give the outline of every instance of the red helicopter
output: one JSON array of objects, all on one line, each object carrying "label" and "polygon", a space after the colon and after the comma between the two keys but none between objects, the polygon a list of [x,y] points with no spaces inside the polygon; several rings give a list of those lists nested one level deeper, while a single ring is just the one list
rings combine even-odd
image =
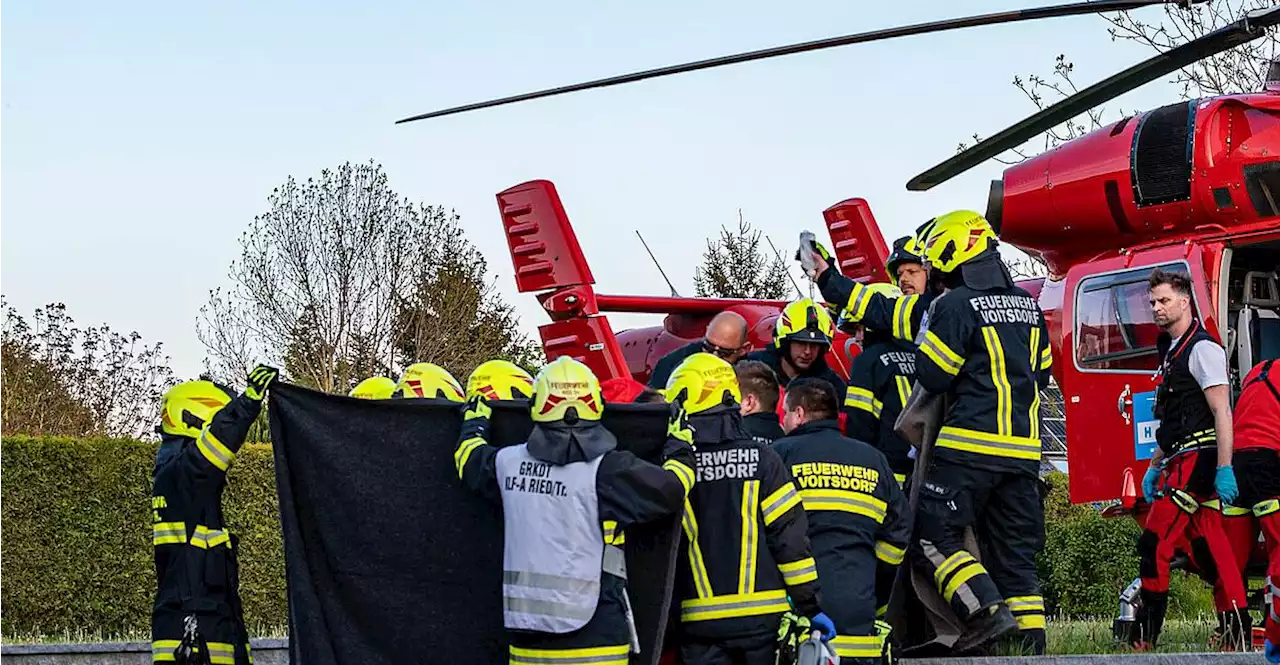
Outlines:
[{"label": "red helicopter", "polygon": [[[1157,368],[1156,327],[1147,303],[1146,278],[1157,267],[1176,268],[1193,276],[1196,314],[1227,349],[1234,385],[1255,363],[1280,356],[1280,62],[1272,62],[1263,91],[1183,101],[1123,118],[1005,170],[989,189],[986,215],[1002,241],[1044,258],[1050,276],[1018,283],[1038,298],[1050,324],[1056,381],[1064,396],[1071,502],[1120,501],[1105,513],[1146,516],[1134,486],[1154,448],[1154,373]],[[532,180],[497,194],[519,290],[536,294],[553,321],[539,328],[548,358],[569,354],[585,360],[601,377],[631,376],[643,382],[660,356],[700,336],[712,315],[727,308],[746,316],[756,348],[768,343],[782,302],[596,294],[591,273],[553,184]],[[1098,105],[1204,58],[1261,37],[1280,23],[1280,6],[1254,11],[1230,24],[1117,73],[985,139],[909,180],[909,191],[926,191]],[[838,37],[677,65],[441,110],[399,121],[407,122],[652,78],[826,48],[967,27],[1080,14],[1129,10],[1165,2],[1102,0],[947,20]],[[822,213],[841,272],[862,281],[885,281],[886,246],[865,199],[842,200]],[[603,312],[668,313],[662,326],[613,333]],[[828,354],[828,364],[845,374],[858,347],[840,334]]]}]

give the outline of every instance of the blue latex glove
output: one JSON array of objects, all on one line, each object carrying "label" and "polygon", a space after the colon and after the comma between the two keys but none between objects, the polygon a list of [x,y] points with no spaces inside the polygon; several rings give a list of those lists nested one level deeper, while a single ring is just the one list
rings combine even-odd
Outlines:
[{"label": "blue latex glove", "polygon": [[823,641],[829,641],[836,637],[836,630],[833,622],[825,613],[821,612],[810,620],[812,628],[820,629],[823,634]]},{"label": "blue latex glove", "polygon": [[1264,644],[1264,655],[1268,663],[1280,663],[1280,645],[1273,644],[1271,641],[1267,640]]},{"label": "blue latex glove", "polygon": [[1231,465],[1217,467],[1214,485],[1219,497],[1224,504],[1231,504],[1238,498],[1239,492],[1233,468]]},{"label": "blue latex glove", "polygon": [[1142,489],[1144,498],[1147,503],[1153,503],[1157,489],[1157,484],[1161,470],[1155,466],[1149,466],[1143,477],[1142,484]]}]

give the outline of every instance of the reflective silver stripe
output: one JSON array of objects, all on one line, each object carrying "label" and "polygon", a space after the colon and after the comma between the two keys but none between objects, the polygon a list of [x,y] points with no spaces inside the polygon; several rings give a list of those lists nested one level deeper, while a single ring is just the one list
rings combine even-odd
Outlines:
[{"label": "reflective silver stripe", "polygon": [[590,619],[595,613],[595,607],[586,607],[544,600],[505,596],[504,601],[504,611],[573,619],[585,621]]},{"label": "reflective silver stripe", "polygon": [[1026,611],[1031,611],[1043,613],[1044,609],[1043,601],[1038,602],[1028,601],[1011,601],[1006,603],[1011,612]]},{"label": "reflective silver stripe", "polygon": [[504,584],[585,594],[595,593],[598,589],[598,583],[593,580],[581,580],[567,577],[538,573],[519,571],[504,571],[503,576]]},{"label": "reflective silver stripe", "polygon": [[852,407],[856,407],[859,405],[865,405],[864,410],[871,412],[878,417],[880,410],[876,401],[873,397],[855,393],[850,390],[846,393],[845,406]]},{"label": "reflective silver stripe", "polygon": [[[555,650],[542,650],[511,648],[509,663],[513,665],[611,665],[628,663],[629,646]],[[556,653],[563,650],[563,655]]]},{"label": "reflective silver stripe", "polygon": [[[809,502],[817,504],[839,504],[864,509],[864,511],[854,511],[873,518],[878,522],[883,522],[886,515],[886,508],[864,499],[854,494],[850,493],[842,495],[824,495],[820,497],[811,498]],[[868,511],[873,515],[865,515]],[[805,497],[803,489],[801,495]]]},{"label": "reflective silver stripe", "polygon": [[604,557],[602,565],[602,571],[625,579],[627,578],[627,570],[624,550],[620,547],[613,545],[606,545],[604,549]]},{"label": "reflective silver stripe", "polygon": [[1040,450],[1041,445],[1038,441],[1033,445],[1029,444],[1025,445],[1002,442],[998,442],[956,434],[951,432],[945,432],[938,435],[937,442],[952,441],[963,443],[967,443],[989,447],[1024,452],[1031,450]]},{"label": "reflective silver stripe", "polygon": [[742,610],[769,606],[787,602],[785,596],[778,598],[769,598],[749,600],[730,601],[715,603],[699,603],[694,606],[686,606],[682,608],[682,614],[693,614],[716,611],[733,610]]},{"label": "reflective silver stripe", "polygon": [[198,441],[198,447],[208,460],[220,469],[224,471],[228,468],[232,461],[234,454],[228,449],[205,429],[201,431]]},{"label": "reflective silver stripe", "polygon": [[869,289],[861,284],[854,284],[857,291],[857,296],[851,303],[848,311],[854,321],[860,321],[865,311],[866,302],[868,301]]},{"label": "reflective silver stripe", "polygon": [[[981,607],[975,594],[966,582],[959,585],[952,598],[958,598],[970,613],[978,611]],[[921,540],[922,549],[926,557],[935,568],[940,568],[947,560],[930,540]],[[941,593],[941,587],[938,592]]]},{"label": "reflective silver stripe", "polygon": [[964,363],[957,363],[951,357],[949,350],[944,350],[935,344],[931,335],[926,335],[920,348],[932,352],[931,354],[927,354],[931,359],[938,363],[943,370],[951,374],[958,374]]}]

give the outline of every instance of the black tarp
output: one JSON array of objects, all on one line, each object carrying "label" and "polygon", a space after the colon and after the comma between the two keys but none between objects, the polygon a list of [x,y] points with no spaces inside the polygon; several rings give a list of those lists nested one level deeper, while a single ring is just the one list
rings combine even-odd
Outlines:
[{"label": "black tarp", "polygon": [[[288,590],[291,664],[298,665],[505,663],[507,658],[501,611],[502,512],[460,486],[452,458],[462,416],[455,404],[433,400],[357,400],[278,383],[271,388],[269,408],[284,541]],[[656,664],[668,614],[679,533],[678,517],[627,530],[629,585],[643,652],[632,663]],[[665,439],[667,412],[665,405],[607,404],[603,424],[617,435],[620,447],[656,463]],[[489,440],[497,446],[522,443],[532,426],[526,407],[517,402],[496,402]]]}]

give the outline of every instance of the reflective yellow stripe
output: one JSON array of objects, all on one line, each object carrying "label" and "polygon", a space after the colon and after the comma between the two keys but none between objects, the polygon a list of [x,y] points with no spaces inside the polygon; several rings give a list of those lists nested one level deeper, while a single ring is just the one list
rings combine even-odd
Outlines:
[{"label": "reflective yellow stripe", "polygon": [[1251,515],[1250,508],[1242,508],[1228,504],[1224,504],[1217,498],[1201,502],[1201,506],[1219,511],[1225,516],[1238,516]]},{"label": "reflective yellow stripe", "polygon": [[176,544],[183,544],[187,542],[187,537],[186,526],[184,522],[159,522],[153,524],[153,545]]},{"label": "reflective yellow stripe", "polygon": [[1022,615],[1015,615],[1014,618],[1020,630],[1046,629],[1046,617],[1042,614],[1024,614]]},{"label": "reflective yellow stripe", "polygon": [[176,660],[173,651],[181,645],[181,640],[157,640],[152,642],[152,658],[153,662],[172,662]]},{"label": "reflective yellow stripe", "polygon": [[1044,603],[1042,596],[1023,596],[1006,598],[1005,602],[1018,624],[1020,630],[1041,629],[1045,628]]},{"label": "reflective yellow stripe", "polygon": [[960,550],[945,559],[942,564],[938,566],[934,573],[935,581],[935,585],[941,587],[946,577],[952,572],[962,565],[977,560],[965,550]]},{"label": "reflective yellow stripe", "polygon": [[625,532],[617,528],[617,522],[613,520],[606,520],[602,522],[603,540],[606,544],[617,545],[621,545],[625,544]]},{"label": "reflective yellow stripe", "polygon": [[975,560],[971,561],[961,566],[941,591],[945,600],[949,603],[961,586],[977,575],[986,574],[985,568]]},{"label": "reflective yellow stripe", "polygon": [[202,549],[206,549],[225,544],[230,547],[230,540],[228,532],[223,529],[214,530],[198,524],[190,540],[190,545]]},{"label": "reflective yellow stripe", "polygon": [[225,472],[234,458],[234,453],[219,441],[207,427],[200,432],[197,442],[197,447],[205,458],[217,468]]},{"label": "reflective yellow stripe", "polygon": [[712,595],[709,579],[698,541],[698,527],[692,506],[686,497],[682,525],[688,544],[688,553],[691,571],[694,582],[695,590],[699,598],[706,598]]},{"label": "reflective yellow stripe", "polygon": [[951,375],[957,375],[964,363],[963,359],[953,351],[939,338],[931,331],[926,331],[925,337],[919,349],[942,370]]},{"label": "reflective yellow stripe", "polygon": [[1280,500],[1274,499],[1270,499],[1256,504],[1252,507],[1253,514],[1258,517],[1262,517],[1280,511]]},{"label": "reflective yellow stripe", "polygon": [[876,608],[876,617],[880,618],[884,617],[887,613],[888,605],[884,605]]},{"label": "reflective yellow stripe", "polygon": [[892,329],[891,333],[893,337],[911,342],[914,338],[911,329],[911,316],[919,298],[918,294],[895,299]]},{"label": "reflective yellow stripe", "polygon": [[468,439],[460,443],[454,454],[455,464],[460,480],[463,474],[463,471],[470,456],[474,451],[486,443],[485,439],[477,436]]},{"label": "reflective yellow stripe", "polygon": [[1012,436],[1012,397],[1004,352],[996,328],[989,326],[984,326],[982,330],[984,341],[989,358],[991,378],[996,392],[996,410],[997,432],[1003,436]]},{"label": "reflective yellow stripe", "polygon": [[880,658],[883,646],[881,639],[877,636],[854,636],[838,635],[829,642],[838,657],[845,658]]},{"label": "reflective yellow stripe", "polygon": [[905,484],[907,478],[906,474],[899,474],[895,473],[894,477],[898,484],[900,488]]},{"label": "reflective yellow stripe", "polygon": [[871,298],[877,295],[870,292],[865,285],[855,282],[851,291],[849,299],[845,309],[848,318],[855,322],[860,321],[864,317]]},{"label": "reflective yellow stripe", "polygon": [[877,399],[869,389],[853,386],[847,386],[846,395],[844,406],[848,408],[859,409],[871,413],[874,417],[879,418],[882,408],[882,403]]},{"label": "reflective yellow stripe", "polygon": [[862,515],[870,518],[881,524],[886,516],[887,504],[882,500],[866,494],[845,490],[813,489],[804,489],[799,492],[806,511],[842,511]]},{"label": "reflective yellow stripe", "polygon": [[761,503],[763,518],[766,525],[771,525],[793,508],[799,504],[801,500],[795,491],[793,483],[789,481],[769,496]]},{"label": "reflective yellow stripe", "polygon": [[674,459],[670,459],[663,462],[663,468],[675,474],[683,486],[686,496],[695,483],[696,475],[688,466]]},{"label": "reflective yellow stripe", "polygon": [[729,618],[755,616],[787,612],[790,608],[784,589],[750,594],[736,594],[686,600],[681,603],[681,620],[688,622]]},{"label": "reflective yellow stripe", "polygon": [[234,647],[231,643],[211,642],[207,642],[209,653],[209,660],[212,665],[234,665]]},{"label": "reflective yellow stripe", "polygon": [[629,645],[571,649],[530,649],[513,646],[509,647],[509,665],[624,665],[628,664]]},{"label": "reflective yellow stripe", "polygon": [[899,406],[904,407],[908,403],[912,390],[911,379],[905,376],[895,376],[895,381],[899,398]]},{"label": "reflective yellow stripe", "polygon": [[1044,370],[1051,368],[1053,360],[1052,359],[1052,350],[1050,346],[1046,346],[1042,351],[1040,360],[1039,369]]},{"label": "reflective yellow stripe", "polygon": [[[1030,432],[1030,438],[1039,439],[1040,413],[1040,392],[1038,384],[1033,387],[1033,400],[1028,412]],[[1032,377],[1034,381],[1037,373],[1037,352],[1040,342],[1040,328],[1032,328],[1030,339],[1030,366],[1032,370]]]},{"label": "reflective yellow stripe", "polygon": [[902,563],[905,555],[905,550],[884,541],[877,541],[875,545],[876,554],[878,559],[889,565],[898,565]]},{"label": "reflective yellow stripe", "polygon": [[760,481],[752,480],[744,483],[740,517],[741,521],[741,537],[738,594],[749,594],[754,592],[759,542],[758,541],[758,521]]},{"label": "reflective yellow stripe", "polygon": [[808,557],[797,561],[788,563],[779,563],[778,568],[783,577],[785,584],[790,587],[817,580],[816,563],[812,557]]},{"label": "reflective yellow stripe", "polygon": [[937,447],[953,449],[977,454],[1037,461],[1040,459],[1041,447],[1040,440],[1027,437],[1005,436],[963,428],[944,426],[939,433],[936,443]]}]

